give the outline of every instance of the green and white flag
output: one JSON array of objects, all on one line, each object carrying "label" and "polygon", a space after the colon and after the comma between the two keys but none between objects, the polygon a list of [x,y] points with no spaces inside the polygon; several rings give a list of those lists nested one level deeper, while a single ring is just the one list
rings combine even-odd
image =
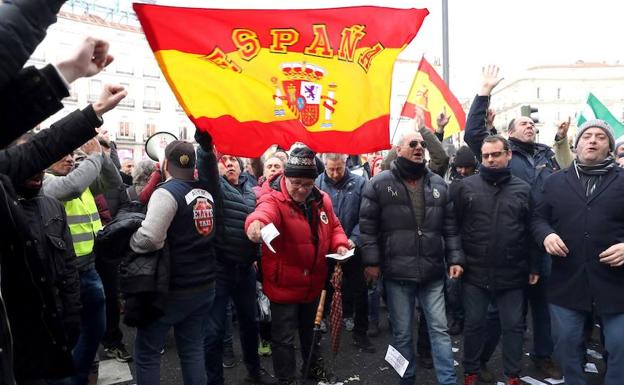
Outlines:
[{"label": "green and white flag", "polygon": [[617,118],[615,118],[602,102],[591,93],[589,93],[586,105],[579,115],[578,117],[577,126],[579,126],[586,121],[594,119],[600,119],[605,121],[614,129],[614,136],[617,142],[624,140],[624,124],[620,122]]}]

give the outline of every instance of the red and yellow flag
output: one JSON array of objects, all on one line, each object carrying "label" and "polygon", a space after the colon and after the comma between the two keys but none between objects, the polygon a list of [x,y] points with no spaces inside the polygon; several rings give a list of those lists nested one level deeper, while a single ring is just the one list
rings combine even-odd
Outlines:
[{"label": "red and yellow flag", "polygon": [[444,81],[426,59],[422,57],[407,99],[401,113],[401,117],[414,118],[416,115],[416,108],[422,108],[425,113],[426,126],[432,128],[432,116],[437,117],[440,113],[444,111],[451,117],[445,129],[444,136],[448,137],[464,130],[466,118],[464,110]]},{"label": "red and yellow flag", "polygon": [[274,143],[286,149],[297,140],[303,142],[318,152],[366,153],[389,147],[389,125],[391,78],[395,58],[415,36],[428,13],[427,9],[398,9],[378,7],[358,7],[298,10],[227,10],[168,7],[134,3],[134,8],[158,63],[179,102],[198,129],[210,132],[220,152],[242,156],[258,156]]}]

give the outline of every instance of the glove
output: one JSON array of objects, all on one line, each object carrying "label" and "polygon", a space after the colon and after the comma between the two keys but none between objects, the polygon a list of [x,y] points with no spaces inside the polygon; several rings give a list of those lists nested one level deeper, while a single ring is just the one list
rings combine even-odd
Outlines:
[{"label": "glove", "polygon": [[207,132],[196,129],[194,137],[196,142],[201,146],[203,150],[207,152],[212,150],[212,139],[211,135]]}]

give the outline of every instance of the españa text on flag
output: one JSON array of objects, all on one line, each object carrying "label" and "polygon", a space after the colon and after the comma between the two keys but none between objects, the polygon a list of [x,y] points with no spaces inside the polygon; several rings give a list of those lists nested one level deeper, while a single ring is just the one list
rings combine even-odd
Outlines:
[{"label": "espa\u00f1a text on flag", "polygon": [[168,7],[134,3],[134,8],[161,69],[178,100],[198,129],[210,132],[220,152],[236,155],[257,156],[272,144],[287,148],[296,141],[304,142],[317,152],[363,153],[389,147],[389,123],[391,79],[394,62],[400,52],[415,36],[428,12],[424,9],[398,9],[378,7],[361,7],[297,10],[227,10]]},{"label": "espa\u00f1a text on flag", "polygon": [[425,118],[427,127],[432,128],[432,117],[435,117],[444,111],[450,115],[450,119],[444,131],[444,136],[448,137],[459,132],[464,130],[466,117],[463,108],[444,81],[426,59],[422,57],[411,88],[401,114],[402,117],[414,118],[416,114],[416,108],[422,108],[425,113]]}]

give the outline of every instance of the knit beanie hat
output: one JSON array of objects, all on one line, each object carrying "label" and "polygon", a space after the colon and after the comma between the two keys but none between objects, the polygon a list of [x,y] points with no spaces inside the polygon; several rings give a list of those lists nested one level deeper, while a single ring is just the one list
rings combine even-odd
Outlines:
[{"label": "knit beanie hat", "polygon": [[287,177],[294,177],[315,179],[318,175],[318,172],[315,160],[315,153],[310,148],[304,146],[293,149],[284,168],[284,175]]},{"label": "knit beanie hat", "polygon": [[477,164],[476,158],[472,150],[467,146],[461,146],[457,151],[455,156],[454,165],[457,167],[472,167],[476,168]]},{"label": "knit beanie hat", "polygon": [[610,125],[606,121],[598,119],[594,119],[585,122],[579,126],[575,137],[574,146],[576,148],[581,137],[586,130],[590,128],[595,127],[599,128],[603,130],[607,136],[609,140],[609,148],[612,153],[615,149],[615,143],[614,132]]}]

